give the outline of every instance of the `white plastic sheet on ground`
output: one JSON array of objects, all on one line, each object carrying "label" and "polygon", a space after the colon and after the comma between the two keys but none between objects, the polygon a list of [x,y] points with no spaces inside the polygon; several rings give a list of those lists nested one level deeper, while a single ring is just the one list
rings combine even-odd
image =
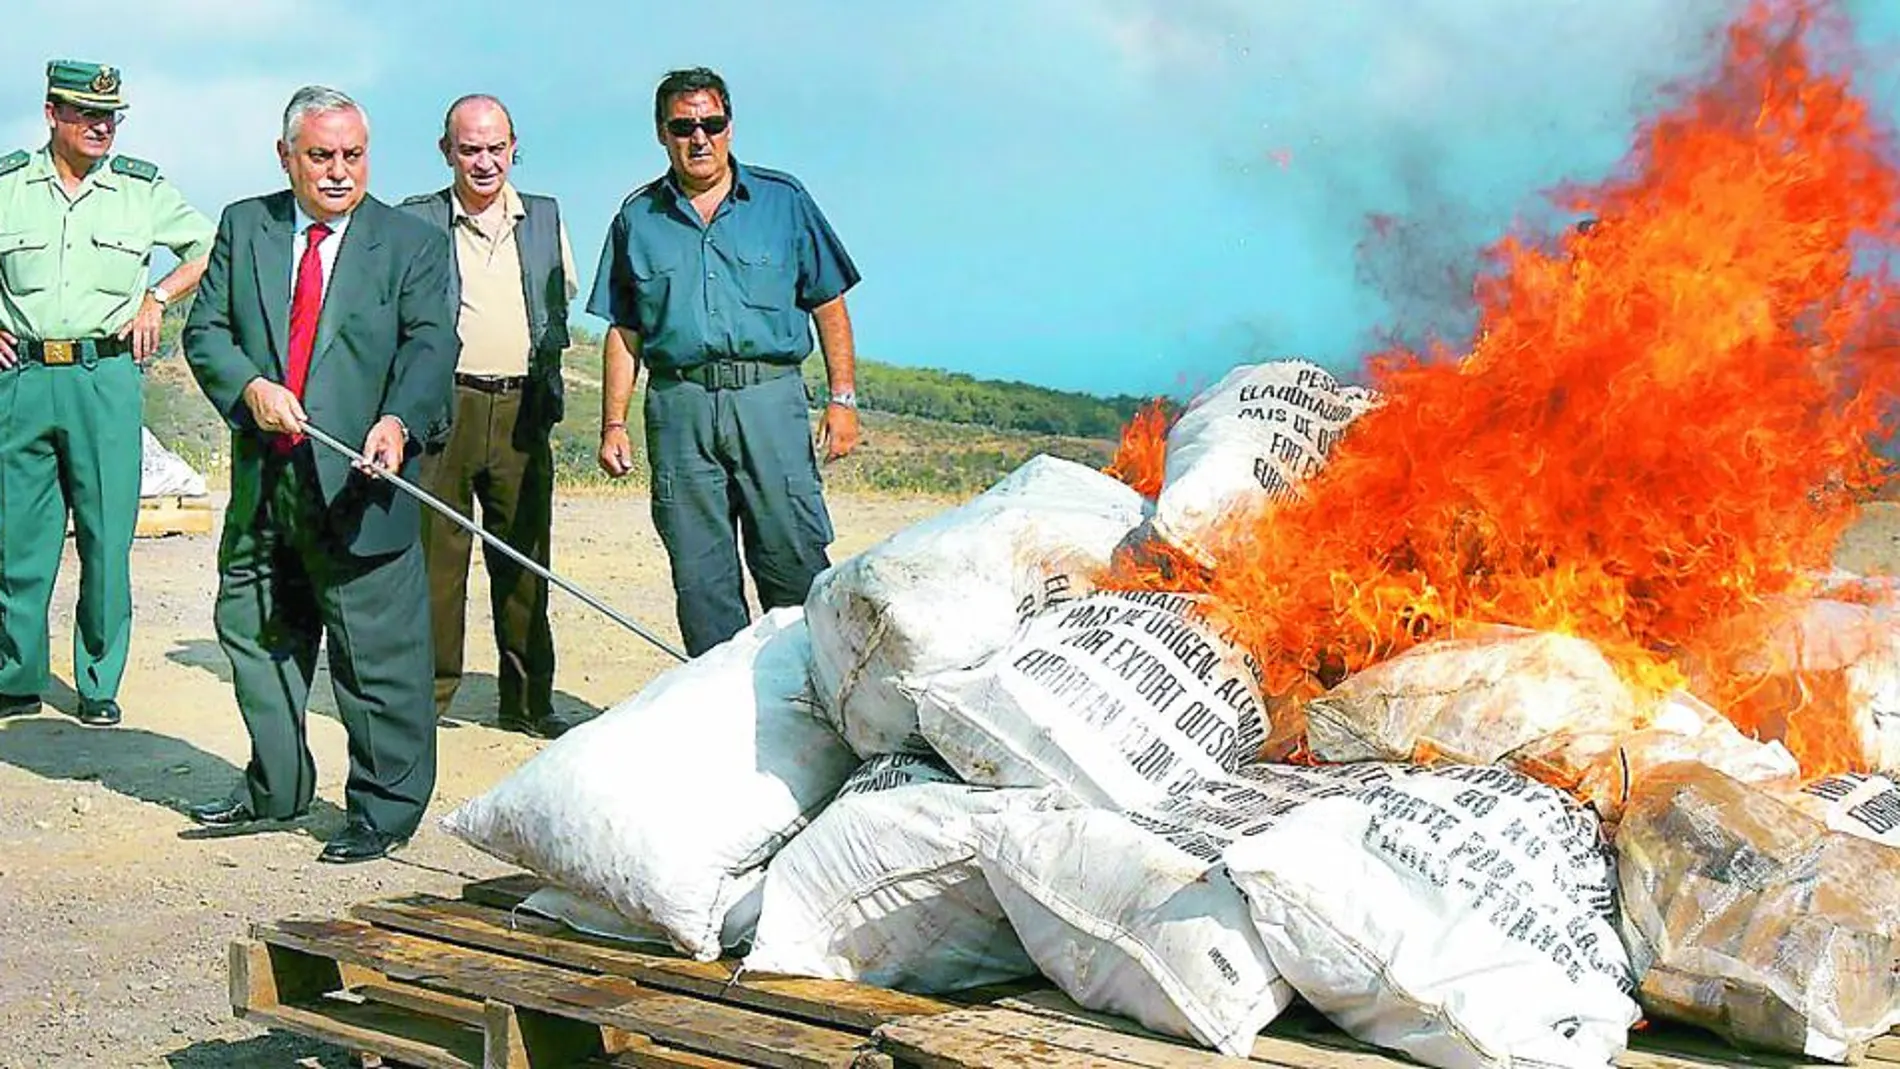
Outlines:
[{"label": "white plastic sheet on ground", "polygon": [[1451,766],[1416,770],[1358,792],[1308,803],[1226,850],[1226,866],[1247,898],[1270,959],[1297,992],[1351,1035],[1448,1069],[1521,1065],[1604,1067],[1623,1049],[1639,1011],[1629,996],[1632,970],[1612,924],[1613,874],[1594,814],[1557,791],[1504,768]]},{"label": "white plastic sheet on ground", "polygon": [[799,607],[769,612],[734,639],[658,677],[640,693],[556,740],[499,784],[442,818],[448,831],[498,858],[527,868],[568,890],[609,905],[637,926],[658,927],[682,951],[701,961],[718,957],[735,884],[764,863],[828,801],[859,763],[846,745],[809,711],[809,643]]},{"label": "white plastic sheet on ground", "polygon": [[1048,611],[1028,622],[1015,639],[978,667],[905,681],[918,703],[920,727],[932,747],[968,782],[1002,786],[1057,786],[1087,804],[1123,809],[1145,807],[1200,779],[1227,774],[1252,761],[1267,734],[1256,664],[1196,610],[1205,603],[1191,595],[1165,593],[1098,592]]},{"label": "white plastic sheet on ground", "polygon": [[1237,367],[1190,402],[1168,433],[1163,486],[1157,500],[1153,528],[1156,534],[1198,558],[1206,556],[1208,536],[1235,513],[1262,502],[1285,500],[1323,467],[1324,459],[1352,422],[1376,403],[1374,394],[1364,388],[1343,385],[1320,366],[1300,359]]},{"label": "white plastic sheet on ground", "polygon": [[1304,802],[1361,789],[1392,775],[1386,766],[1368,764],[1322,769],[1256,765],[1232,776],[1203,782],[1148,811],[1126,815],[1098,809],[1011,813],[979,819],[979,857],[987,879],[1040,971],[1082,1007],[1129,1017],[1151,1030],[1191,1040],[1245,1058],[1257,1034],[1292,1001],[1292,992],[1266,954],[1246,903],[1219,858],[1231,842],[1257,834]]},{"label": "white plastic sheet on ground", "polygon": [[170,451],[147,429],[141,428],[142,447],[140,497],[182,496],[192,497],[205,495],[207,491],[206,479],[180,457]]},{"label": "white plastic sheet on ground", "polygon": [[972,787],[955,782],[918,757],[877,758],[878,766],[855,776],[837,799],[774,858],[767,872],[756,940],[744,970],[856,981],[922,994],[940,994],[1034,975],[1036,971],[990,889],[975,858],[975,822],[987,816],[1055,805],[1057,798],[1050,792]]},{"label": "white plastic sheet on ground", "polygon": [[917,735],[915,704],[896,687],[900,676],[973,666],[1008,641],[1021,621],[1044,607],[1087,592],[1123,537],[1143,519],[1144,502],[1135,491],[1104,473],[1044,454],[1031,460],[973,500],[902,531],[819,575],[805,604],[813,642],[813,680],[825,715],[861,756],[928,749]]},{"label": "white plastic sheet on ground", "polygon": [[1314,755],[1326,762],[1385,760],[1488,764],[1538,739],[1562,732],[1573,735],[1620,734],[1633,728],[1636,716],[1635,697],[1594,645],[1577,637],[1500,626],[1466,637],[1433,640],[1358,672],[1306,705],[1309,740]]},{"label": "white plastic sheet on ground", "polygon": [[1650,1016],[1696,1024],[1739,1044],[1840,1062],[1855,1059],[1867,1044],[1900,1023],[1900,900],[1900,851],[1859,835],[1833,831],[1771,790],[1743,784],[1708,767],[1685,763],[1662,770],[1638,782],[1616,836],[1623,934],[1642,979],[1639,996]]}]

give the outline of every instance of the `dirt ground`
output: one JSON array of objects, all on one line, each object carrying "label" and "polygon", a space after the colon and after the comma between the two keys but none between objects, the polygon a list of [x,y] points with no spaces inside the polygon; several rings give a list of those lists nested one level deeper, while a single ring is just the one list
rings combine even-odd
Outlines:
[{"label": "dirt ground", "polygon": [[[186,804],[227,796],[248,756],[248,744],[212,627],[216,535],[141,540],[134,549],[136,613],[132,654],[121,696],[127,719],[118,730],[90,730],[71,719],[71,614],[78,568],[69,543],[53,611],[55,689],[45,714],[0,721],[0,1067],[89,1066],[213,1069],[353,1064],[341,1049],[251,1027],[232,1018],[226,990],[226,947],[253,922],[300,914],[336,915],[357,901],[418,890],[452,894],[463,882],[511,871],[439,830],[436,818],[497,782],[546,744],[494,728],[494,657],[480,569],[471,585],[469,674],[440,733],[439,788],[421,833],[392,859],[355,866],[317,865],[322,842],[341,829],[345,741],[326,678],[317,681],[309,730],[320,773],[319,799],[311,815],[281,830],[242,836],[207,836],[183,815]],[[563,494],[556,507],[554,570],[677,645],[665,559],[642,496]],[[556,590],[553,622],[559,659],[556,708],[585,715],[633,694],[670,660],[576,599]],[[837,559],[855,552],[946,505],[942,500],[833,497]]]},{"label": "dirt ground", "polygon": [[[128,719],[119,730],[88,730],[69,718],[74,699],[62,682],[45,714],[0,723],[0,1067],[97,1066],[185,1069],[292,1066],[339,1069],[352,1063],[343,1050],[283,1034],[267,1034],[232,1018],[226,994],[226,946],[253,922],[300,914],[335,914],[364,899],[418,891],[452,894],[461,883],[509,870],[439,831],[432,819],[491,786],[545,744],[494,729],[492,655],[479,568],[472,590],[468,679],[441,734],[440,781],[430,821],[395,859],[349,867],[320,866],[313,860],[324,839],[340,830],[344,737],[326,681],[319,680],[310,731],[321,774],[320,800],[312,815],[280,831],[236,837],[206,836],[182,815],[186,803],[225,796],[249,752],[211,625],[215,537],[141,540],[134,552],[137,612],[133,654],[122,697]],[[663,554],[641,497],[565,494],[557,506],[555,570],[677,643]],[[554,593],[554,624],[560,659],[557,707],[595,712],[635,692],[668,661],[565,593]],[[847,497],[833,499],[840,559],[947,505],[940,500]],[[1844,543],[1837,563],[1852,570],[1891,572],[1900,561],[1900,505],[1876,504]],[[55,675],[70,680],[70,624],[76,566],[69,550],[55,604]]]}]

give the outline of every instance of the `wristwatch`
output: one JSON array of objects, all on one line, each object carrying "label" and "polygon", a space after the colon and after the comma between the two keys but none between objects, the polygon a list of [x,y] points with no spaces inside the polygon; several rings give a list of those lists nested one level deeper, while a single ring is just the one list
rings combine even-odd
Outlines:
[{"label": "wristwatch", "polygon": [[152,298],[162,309],[167,307],[170,299],[170,295],[161,283],[151,287],[147,292]]},{"label": "wristwatch", "polygon": [[855,391],[849,389],[830,393],[829,404],[856,410],[858,406]]}]

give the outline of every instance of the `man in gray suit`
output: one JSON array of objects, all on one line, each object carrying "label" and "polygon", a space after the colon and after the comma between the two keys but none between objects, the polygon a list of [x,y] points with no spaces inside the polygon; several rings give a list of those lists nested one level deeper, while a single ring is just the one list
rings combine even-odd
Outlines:
[{"label": "man in gray suit", "polygon": [[277,148],[292,189],[226,207],[184,338],[187,360],[203,391],[232,427],[232,494],[220,548],[215,627],[233,669],[236,696],[253,744],[244,789],[230,799],[193,808],[192,818],[213,827],[298,818],[315,794],[315,768],[305,737],[305,711],[320,641],[325,636],[337,705],[349,737],[348,828],[328,843],[319,860],[348,863],[380,857],[413,834],[434,792],[435,728],[427,585],[419,539],[419,505],[384,481],[303,437],[306,423],[353,443],[373,462],[413,479],[419,435],[444,421],[458,349],[446,236],[368,196],[368,120],[358,104],[336,90],[307,86],[292,97]]}]

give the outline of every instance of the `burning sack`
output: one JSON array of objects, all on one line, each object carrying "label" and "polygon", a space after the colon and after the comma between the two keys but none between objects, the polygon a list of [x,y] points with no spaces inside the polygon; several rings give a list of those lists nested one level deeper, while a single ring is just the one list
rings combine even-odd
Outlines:
[{"label": "burning sack", "polygon": [[967,782],[998,786],[1057,786],[1086,804],[1122,809],[1141,808],[1201,779],[1224,775],[1252,760],[1266,735],[1256,664],[1200,614],[1204,600],[1183,594],[1100,592],[1050,610],[1028,622],[1015,639],[979,667],[905,681],[916,698],[923,736]]},{"label": "burning sack", "polygon": [[1145,812],[1124,815],[1097,809],[1013,813],[979,819],[978,854],[985,876],[1041,972],[1084,1008],[1124,1015],[1157,1032],[1196,1041],[1230,1055],[1247,1057],[1255,1038],[1294,998],[1261,944],[1247,905],[1219,858],[1234,840],[1250,837],[1310,799],[1350,792],[1392,776],[1387,766],[1367,764],[1316,769],[1256,764],[1231,777],[1207,780]]},{"label": "burning sack", "polygon": [[1900,772],[1900,606],[1891,587],[1872,581],[1848,582],[1837,593],[1853,596],[1848,588],[1858,590],[1861,600],[1830,596],[1772,605],[1764,611],[1773,614],[1767,641],[1756,647],[1753,657],[1720,669],[1744,682],[1745,700],[1737,710],[1739,719],[1767,737],[1785,738],[1827,767],[1858,766]]},{"label": "burning sack", "polygon": [[974,822],[994,814],[1033,810],[1056,800],[1047,792],[969,787],[923,757],[902,755],[873,759],[849,780],[835,801],[774,858],[766,875],[762,912],[754,947],[744,962],[744,970],[856,981],[923,994],[945,993],[1034,975],[1036,971],[974,860]]},{"label": "burning sack", "polygon": [[1157,500],[1153,528],[1156,535],[1206,562],[1208,536],[1233,515],[1259,502],[1285,500],[1294,493],[1294,487],[1319,471],[1327,454],[1353,420],[1374,405],[1374,394],[1362,388],[1342,385],[1324,369],[1302,359],[1237,367],[1190,402],[1167,435],[1164,483]]},{"label": "burning sack", "polygon": [[1634,725],[1634,696],[1594,645],[1577,637],[1499,626],[1474,636],[1430,641],[1355,674],[1307,704],[1308,738],[1313,754],[1324,762],[1379,760],[1489,764],[1522,746],[1560,731],[1574,735],[1623,733]]},{"label": "burning sack", "polygon": [[1699,765],[1683,764],[1659,771],[1637,784],[1616,837],[1624,937],[1642,981],[1638,996],[1650,1014],[1704,1027],[1738,1044],[1838,1061],[1852,1060],[1867,1043],[1900,1022],[1900,977],[1892,966],[1900,959],[1900,851],[1828,828],[1776,796]]},{"label": "burning sack", "polygon": [[848,747],[809,711],[808,664],[810,646],[800,608],[774,609],[733,639],[661,675],[637,695],[556,740],[499,784],[443,817],[445,829],[495,857],[527,868],[570,891],[610,906],[636,925],[656,927],[681,951],[703,961],[717,959],[736,888],[819,810],[858,765]]},{"label": "burning sack", "polygon": [[1595,816],[1560,792],[1502,767],[1419,768],[1358,792],[1308,803],[1225,851],[1228,870],[1246,897],[1271,960],[1296,991],[1352,1036],[1442,1067],[1495,1067],[1523,1064],[1604,1068],[1625,1047],[1628,1029],[1638,1018],[1629,963],[1612,925],[1613,877]]},{"label": "burning sack", "polygon": [[1144,516],[1139,494],[1106,474],[1042,454],[962,506],[917,524],[820,574],[805,604],[813,643],[812,677],[824,714],[860,756],[928,749],[917,736],[916,707],[895,685],[901,675],[967,667],[977,663],[1008,641],[1021,621],[1042,607],[1093,589],[1093,577],[1105,570],[1116,545]]},{"label": "burning sack", "polygon": [[1798,763],[1780,741],[1761,742],[1743,735],[1725,716],[1693,696],[1680,691],[1669,694],[1642,728],[1618,733],[1560,731],[1503,756],[1499,762],[1547,783],[1559,785],[1592,805],[1607,825],[1619,821],[1633,784],[1654,770],[1683,761],[1699,763],[1747,783],[1791,782],[1799,773]]}]

